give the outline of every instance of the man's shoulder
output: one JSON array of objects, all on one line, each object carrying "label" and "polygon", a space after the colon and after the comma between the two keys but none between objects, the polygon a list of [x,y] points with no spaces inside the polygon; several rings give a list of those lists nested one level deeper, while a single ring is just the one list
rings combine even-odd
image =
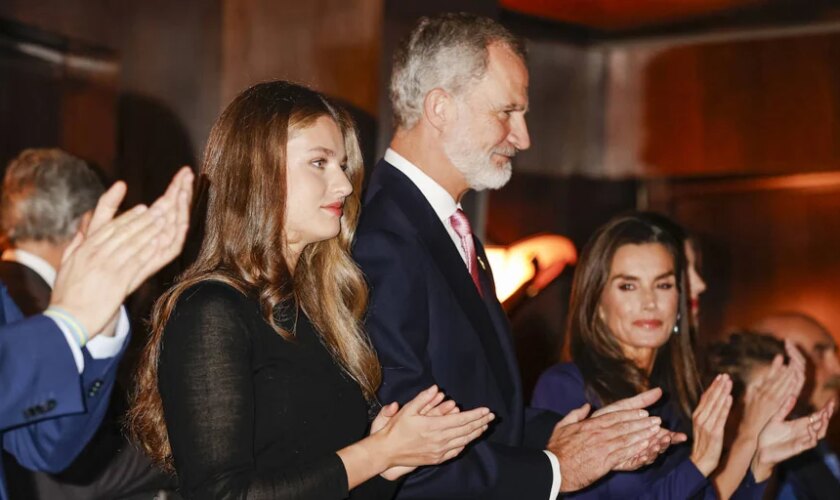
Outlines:
[{"label": "man's shoulder", "polygon": [[2,296],[3,301],[9,300],[14,302],[16,306],[20,308],[25,316],[31,316],[40,312],[48,307],[51,294],[51,289],[48,283],[37,273],[26,265],[12,261],[0,261],[0,284],[6,285],[6,289]]},{"label": "man's shoulder", "polygon": [[413,224],[407,212],[407,208],[413,201],[405,196],[400,190],[396,179],[391,178],[392,172],[382,172],[383,170],[394,169],[388,164],[381,160],[375,168],[366,192],[357,230],[357,238],[367,234],[382,232],[391,232],[397,234],[408,234],[413,232]]},{"label": "man's shoulder", "polygon": [[8,281],[22,279],[28,279],[31,277],[38,277],[37,273],[28,267],[16,261],[0,260],[0,280],[8,283]]}]

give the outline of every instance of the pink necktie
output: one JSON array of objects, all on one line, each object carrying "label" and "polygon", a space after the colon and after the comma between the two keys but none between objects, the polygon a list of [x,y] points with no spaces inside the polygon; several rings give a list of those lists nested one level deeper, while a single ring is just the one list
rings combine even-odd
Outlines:
[{"label": "pink necktie", "polygon": [[456,233],[460,238],[462,248],[465,254],[468,268],[470,274],[479,294],[483,296],[480,284],[478,272],[477,259],[470,223],[466,215],[461,209],[458,209],[449,219],[451,225]]}]

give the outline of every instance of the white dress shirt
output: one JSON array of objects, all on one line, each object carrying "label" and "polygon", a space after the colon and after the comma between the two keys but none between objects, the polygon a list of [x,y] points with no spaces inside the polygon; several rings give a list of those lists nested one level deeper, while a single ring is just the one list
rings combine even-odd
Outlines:
[{"label": "white dress shirt", "polygon": [[[93,359],[101,359],[112,357],[119,353],[127,338],[130,326],[125,308],[121,307],[115,335],[111,337],[103,335],[98,335],[84,345]],[[52,288],[55,284],[56,270],[45,260],[34,254],[18,249],[10,249],[3,252],[0,260],[16,262],[27,267],[37,274]],[[65,325],[60,322],[53,320],[64,335],[72,353],[79,373],[84,371],[84,357],[77,340]]]},{"label": "white dress shirt", "polygon": [[[420,191],[432,207],[452,240],[456,248],[467,266],[467,260],[465,252],[461,245],[461,240],[448,219],[462,206],[445,189],[414,164],[389,147],[384,154],[384,160],[408,177]],[[549,500],[553,500],[558,496],[562,479],[558,459],[551,451],[544,450],[551,464],[553,472],[553,477]]]}]

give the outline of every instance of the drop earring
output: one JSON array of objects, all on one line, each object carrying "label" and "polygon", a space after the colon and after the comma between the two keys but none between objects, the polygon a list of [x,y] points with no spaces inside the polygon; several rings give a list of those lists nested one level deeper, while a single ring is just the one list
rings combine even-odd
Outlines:
[{"label": "drop earring", "polygon": [[678,315],[672,331],[673,334],[679,334],[680,332],[680,326],[679,328],[681,318],[681,314],[678,313]]}]

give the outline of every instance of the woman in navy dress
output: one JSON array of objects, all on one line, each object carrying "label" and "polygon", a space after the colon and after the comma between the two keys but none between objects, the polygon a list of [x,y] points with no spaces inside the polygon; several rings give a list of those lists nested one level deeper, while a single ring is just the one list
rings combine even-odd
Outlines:
[{"label": "woman in navy dress", "polygon": [[565,414],[587,404],[596,409],[617,400],[656,386],[663,388],[664,396],[650,411],[662,418],[662,426],[691,436],[690,443],[671,446],[653,465],[635,472],[615,472],[570,498],[596,499],[619,498],[760,498],[778,457],[766,451],[771,447],[793,449],[793,443],[819,431],[813,426],[788,424],[783,433],[771,432],[768,424],[800,389],[803,368],[798,361],[779,368],[759,382],[765,396],[747,402],[745,416],[725,460],[721,460],[725,422],[732,404],[731,381],[725,374],[715,378],[703,395],[691,337],[684,245],[654,218],[645,214],[632,214],[615,218],[597,231],[584,250],[574,277],[567,341],[572,362],[555,365],[540,376],[531,405]]}]

